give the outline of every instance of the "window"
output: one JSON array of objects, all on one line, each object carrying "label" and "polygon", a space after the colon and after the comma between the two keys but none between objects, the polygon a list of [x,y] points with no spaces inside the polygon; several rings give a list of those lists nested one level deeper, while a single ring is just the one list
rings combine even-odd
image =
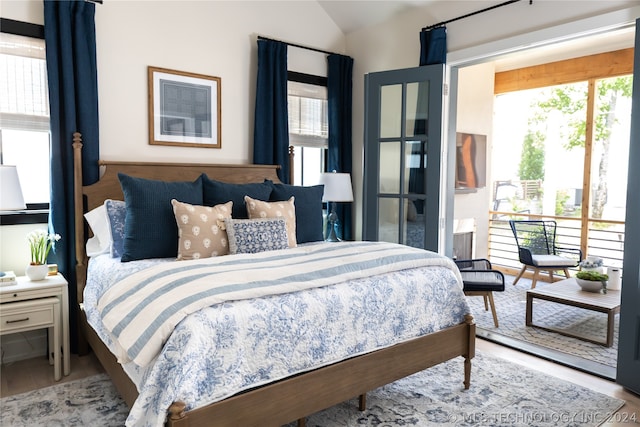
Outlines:
[{"label": "window", "polygon": [[0,35],[0,99],[0,163],[17,166],[25,202],[30,209],[48,208],[50,181],[50,135],[48,90],[43,27],[25,23],[3,19]]},{"label": "window", "polygon": [[[319,182],[320,174],[326,170],[326,154],[328,146],[328,134],[327,91],[326,83],[322,84],[322,79],[311,79],[316,76],[309,76],[305,79],[299,76],[289,78],[288,87],[288,109],[289,139],[294,155],[294,185],[312,185]],[[293,78],[304,81],[294,81]]]}]

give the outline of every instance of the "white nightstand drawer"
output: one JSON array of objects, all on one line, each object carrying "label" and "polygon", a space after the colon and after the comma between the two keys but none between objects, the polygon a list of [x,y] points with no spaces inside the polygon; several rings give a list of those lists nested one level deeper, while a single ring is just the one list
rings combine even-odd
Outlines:
[{"label": "white nightstand drawer", "polygon": [[0,293],[0,303],[7,303],[28,300],[41,298],[53,295],[52,294],[52,291],[47,289],[29,290],[20,290],[12,291],[9,289],[5,289],[1,295]]},{"label": "white nightstand drawer", "polygon": [[53,297],[14,303],[4,304],[0,305],[0,333],[7,333],[53,326],[55,321],[54,309],[54,305],[60,302],[58,298]]}]

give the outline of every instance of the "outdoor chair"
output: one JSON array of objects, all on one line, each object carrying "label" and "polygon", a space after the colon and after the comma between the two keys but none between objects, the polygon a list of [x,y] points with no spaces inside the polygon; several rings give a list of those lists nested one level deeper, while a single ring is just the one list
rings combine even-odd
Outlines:
[{"label": "outdoor chair", "polygon": [[485,308],[488,312],[490,306],[495,326],[499,327],[498,319],[493,296],[494,291],[501,292],[505,290],[505,282],[503,273],[492,269],[490,261],[486,259],[472,259],[468,260],[455,260],[463,280],[463,290],[466,296],[483,296],[484,300]]},{"label": "outdoor chair", "polygon": [[570,277],[569,268],[577,266],[582,259],[582,251],[577,248],[563,248],[556,245],[556,236],[557,223],[552,220],[510,220],[509,223],[517,243],[519,260],[524,265],[513,283],[515,285],[528,268],[534,270],[531,288],[535,288],[540,271],[547,271],[551,282],[553,282],[553,271],[563,270],[566,278]]}]

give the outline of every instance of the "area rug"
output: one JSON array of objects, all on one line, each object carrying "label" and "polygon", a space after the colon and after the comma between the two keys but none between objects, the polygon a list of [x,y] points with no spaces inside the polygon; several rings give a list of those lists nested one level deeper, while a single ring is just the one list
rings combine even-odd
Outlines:
[{"label": "area rug", "polygon": [[[504,292],[494,292],[494,299],[500,327],[496,328],[490,311],[485,311],[483,297],[469,297],[468,301],[479,330],[479,336],[484,336],[483,332],[504,336],[585,360],[591,366],[595,364],[607,367],[609,371],[615,372],[617,361],[619,315],[616,315],[613,346],[609,347],[533,327],[525,327],[526,291],[531,287],[531,280],[521,279],[516,285],[512,285],[513,277],[505,276],[506,285]],[[535,324],[567,330],[602,341],[606,338],[607,315],[605,314],[545,301],[534,298],[533,319]],[[555,284],[538,281],[537,288],[544,288]]]},{"label": "area rug", "polygon": [[[307,425],[313,427],[388,426],[531,426],[596,426],[605,421],[623,405],[623,401],[490,355],[477,354],[472,363],[472,383],[469,391],[463,388],[463,358],[457,358],[367,393],[367,409],[362,412],[357,409],[357,399],[348,401],[307,417]],[[93,377],[52,386],[48,388],[0,399],[0,425],[5,426],[31,426],[35,425],[58,426],[119,426],[124,424],[128,410],[105,373]]]}]

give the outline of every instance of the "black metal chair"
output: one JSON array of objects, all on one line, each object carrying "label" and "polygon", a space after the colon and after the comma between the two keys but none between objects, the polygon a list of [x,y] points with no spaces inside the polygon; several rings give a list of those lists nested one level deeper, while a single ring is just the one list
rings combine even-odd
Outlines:
[{"label": "black metal chair", "polygon": [[485,259],[471,259],[469,260],[455,260],[463,280],[463,290],[466,296],[483,296],[484,300],[485,308],[488,312],[490,306],[495,326],[499,327],[498,319],[492,292],[501,292],[505,290],[505,282],[503,273],[493,269],[489,260]]},{"label": "black metal chair", "polygon": [[547,271],[551,282],[553,282],[553,271],[563,270],[566,278],[570,277],[569,268],[577,266],[582,259],[582,251],[577,248],[565,248],[556,246],[556,235],[557,223],[552,220],[510,220],[509,223],[518,247],[519,261],[524,265],[513,283],[515,285],[528,268],[534,271],[531,288],[535,288],[540,271]]}]

